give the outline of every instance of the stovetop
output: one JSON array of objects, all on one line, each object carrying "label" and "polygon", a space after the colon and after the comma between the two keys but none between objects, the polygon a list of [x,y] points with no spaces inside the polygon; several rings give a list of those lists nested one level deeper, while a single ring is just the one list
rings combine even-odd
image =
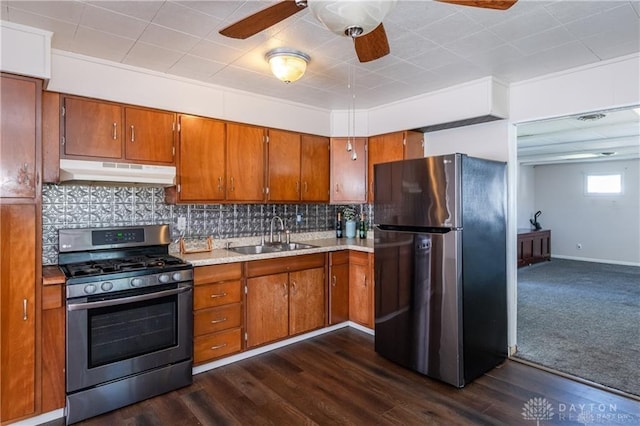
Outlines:
[{"label": "stovetop", "polygon": [[123,258],[105,259],[67,264],[62,266],[62,268],[68,278],[93,276],[125,272],[143,270],[152,273],[160,271],[165,271],[174,270],[176,266],[180,268],[186,267],[189,265],[181,259],[174,256],[161,254],[159,255],[153,254],[151,255],[141,255]]}]

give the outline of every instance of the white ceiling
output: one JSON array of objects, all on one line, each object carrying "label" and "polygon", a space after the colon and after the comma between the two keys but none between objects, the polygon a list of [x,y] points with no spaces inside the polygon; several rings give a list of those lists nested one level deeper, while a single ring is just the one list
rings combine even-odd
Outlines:
[{"label": "white ceiling", "polygon": [[[354,106],[348,87],[350,73],[354,73],[355,108],[366,109],[490,75],[506,83],[520,81],[546,74],[640,52],[640,1],[595,0],[565,1],[520,0],[506,12],[426,1],[400,0],[384,21],[392,54],[372,62],[359,64],[350,38],[337,36],[322,26],[307,9],[246,40],[238,40],[221,36],[218,31],[232,23],[274,3],[270,0],[248,1],[156,1],[96,1],[76,0],[54,1],[0,0],[0,17],[4,20],[52,31],[54,48],[328,109],[346,109]],[[616,152],[615,158],[640,158],[638,114],[616,112],[596,122],[580,122],[573,117],[519,125],[519,159],[527,164],[567,161],[567,155],[588,152]],[[272,48],[285,46],[306,52],[312,58],[305,76],[296,83],[286,85],[271,75],[263,55]]]},{"label": "white ceiling", "polygon": [[[573,1],[521,0],[506,12],[425,1],[400,0],[384,21],[392,54],[378,60],[363,64],[358,63],[351,39],[333,34],[322,26],[307,9],[246,40],[231,39],[217,34],[220,29],[276,2],[273,1],[83,1],[14,1],[0,0],[1,19],[53,31],[53,48],[73,52],[328,109],[344,109],[352,106],[347,87],[350,67],[355,70],[356,109],[365,109],[491,75],[507,83],[640,52],[640,1],[593,0]],[[270,75],[264,56],[270,49],[284,46],[307,52],[312,58],[306,75],[296,83],[285,85]]]}]

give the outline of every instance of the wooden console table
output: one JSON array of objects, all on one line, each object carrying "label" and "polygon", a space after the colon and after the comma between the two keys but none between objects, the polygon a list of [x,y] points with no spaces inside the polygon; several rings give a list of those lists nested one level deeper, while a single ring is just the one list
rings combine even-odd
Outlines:
[{"label": "wooden console table", "polygon": [[518,230],[517,249],[517,265],[520,267],[544,261],[550,260],[551,256],[550,238],[551,232],[550,230],[538,230],[520,229]]}]

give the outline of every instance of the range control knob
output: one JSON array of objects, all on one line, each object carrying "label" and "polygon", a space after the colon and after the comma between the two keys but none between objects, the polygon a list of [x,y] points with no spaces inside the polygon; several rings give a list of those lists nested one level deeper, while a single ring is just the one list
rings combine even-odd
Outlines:
[{"label": "range control knob", "polygon": [[170,280],[170,276],[167,274],[162,274],[158,276],[158,281],[161,283],[168,283]]},{"label": "range control knob", "polygon": [[139,278],[134,278],[130,281],[130,285],[133,287],[137,287],[143,284],[144,283],[143,279]]},{"label": "range control knob", "polygon": [[172,279],[175,281],[180,281],[182,280],[182,276],[180,272],[174,272],[172,276]]},{"label": "range control knob", "polygon": [[93,284],[89,284],[84,287],[84,292],[88,294],[94,294],[97,289],[97,287]]},{"label": "range control knob", "polygon": [[101,285],[101,289],[106,292],[107,292],[113,289],[113,285],[111,282],[107,281],[108,282],[103,282]]}]

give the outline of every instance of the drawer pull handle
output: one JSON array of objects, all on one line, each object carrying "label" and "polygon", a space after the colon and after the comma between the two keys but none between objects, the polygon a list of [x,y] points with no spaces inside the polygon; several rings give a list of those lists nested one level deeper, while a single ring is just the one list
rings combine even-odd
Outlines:
[{"label": "drawer pull handle", "polygon": [[25,299],[23,299],[23,321],[27,321],[28,319],[28,301],[25,297]]},{"label": "drawer pull handle", "polygon": [[211,324],[215,324],[220,323],[227,321],[227,318],[221,318],[223,319],[211,320]]},{"label": "drawer pull handle", "polygon": [[112,136],[113,140],[117,140],[117,123],[114,122],[113,125],[113,131]]},{"label": "drawer pull handle", "polygon": [[227,344],[225,343],[217,345],[211,347],[211,350],[215,350],[223,348],[227,346]]},{"label": "drawer pull handle", "polygon": [[213,294],[209,297],[212,298],[219,298],[227,296],[227,294],[225,291],[224,293],[218,294]]}]

